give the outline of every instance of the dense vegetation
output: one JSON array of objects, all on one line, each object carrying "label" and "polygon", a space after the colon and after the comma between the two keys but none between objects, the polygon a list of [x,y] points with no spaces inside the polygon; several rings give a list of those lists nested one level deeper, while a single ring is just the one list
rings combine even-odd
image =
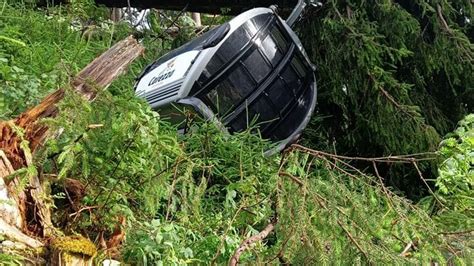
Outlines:
[{"label": "dense vegetation", "polygon": [[[246,131],[229,137],[205,121],[196,121],[195,131],[179,137],[174,127],[134,96],[132,89],[134,79],[145,65],[164,53],[195,36],[191,19],[170,11],[165,14],[177,18],[183,30],[172,36],[164,32],[170,22],[153,13],[148,14],[149,29],[135,29],[127,21],[111,22],[107,9],[95,6],[91,0],[77,0],[65,5],[39,8],[31,1],[0,1],[0,83],[1,87],[0,120],[7,120],[39,102],[44,95],[60,87],[68,87],[70,78],[101,52],[131,33],[141,37],[147,51],[144,57],[134,63],[126,74],[89,104],[70,91],[61,105],[60,117],[43,122],[63,131],[60,137],[49,141],[36,157],[34,167],[18,170],[18,175],[38,174],[51,182],[51,204],[58,235],[80,234],[91,239],[100,247],[103,239],[109,239],[121,224],[126,232],[126,241],[117,249],[99,252],[96,261],[112,256],[131,264],[225,264],[243,241],[272,223],[276,229],[239,258],[242,263],[343,264],[453,263],[470,265],[472,254],[474,159],[474,120],[473,63],[472,30],[472,7],[469,1],[346,1],[330,0],[300,23],[306,48],[318,66],[319,108],[302,142],[310,148],[295,146],[280,155],[265,158],[262,153],[269,144]],[[73,199],[65,189],[68,183],[77,181],[84,185],[84,193]],[[25,253],[0,254],[0,263],[21,264]]]},{"label": "dense vegetation", "polygon": [[[309,17],[302,30],[302,34],[312,38],[304,38],[305,44],[319,70],[319,115],[315,119],[313,129],[308,133],[307,144],[325,149],[329,147],[342,154],[372,156],[416,153],[436,150],[439,142],[466,114],[474,111],[473,47],[472,42],[474,34],[472,20],[474,9],[470,1],[402,1],[343,1],[331,0]],[[381,169],[389,185],[405,192],[409,198],[418,198],[426,194],[415,170],[398,166],[389,166]],[[421,167],[424,174],[431,178],[436,176],[436,166],[424,163]]]}]

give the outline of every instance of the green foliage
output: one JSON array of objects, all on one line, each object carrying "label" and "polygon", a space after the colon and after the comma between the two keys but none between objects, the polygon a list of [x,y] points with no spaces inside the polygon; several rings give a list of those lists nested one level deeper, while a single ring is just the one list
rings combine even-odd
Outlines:
[{"label": "green foliage", "polygon": [[0,253],[0,263],[1,265],[10,266],[16,266],[23,265],[24,261],[23,260],[24,258],[18,255],[6,253]]},{"label": "green foliage", "polygon": [[161,224],[160,220],[155,219],[150,222],[137,223],[134,231],[130,236],[127,242],[129,246],[124,250],[123,256],[126,261],[135,265],[180,265],[189,264],[197,261],[193,259],[193,250],[187,246],[187,239],[194,239],[193,232],[175,224]]},{"label": "green foliage", "polygon": [[436,182],[438,189],[436,195],[443,202],[444,206],[440,206],[438,212],[438,219],[440,224],[444,226],[447,231],[459,232],[472,230],[474,223],[474,195],[473,191],[474,183],[474,115],[470,114],[460,121],[456,130],[452,133],[448,134],[445,140],[441,144],[439,150],[442,160],[438,167],[439,176]]},{"label": "green foliage", "polygon": [[[169,184],[168,198],[160,203],[164,208],[158,211],[159,220],[137,224],[131,227],[124,250],[124,259],[130,263],[143,265],[147,263],[166,264],[195,263],[226,263],[242,241],[261,230],[277,215],[276,232],[266,240],[252,247],[250,252],[241,258],[241,263],[268,263],[278,261],[293,264],[314,264],[334,262],[345,264],[357,262],[381,264],[392,263],[426,263],[436,261],[442,264],[454,260],[461,263],[462,259],[452,252],[459,245],[464,245],[462,251],[468,250],[466,239],[453,241],[443,236],[441,224],[437,216],[433,218],[426,212],[405,199],[394,194],[375,179],[340,164],[334,164],[330,158],[322,157],[315,158],[300,152],[292,152],[284,156],[279,167],[280,158],[263,158],[259,149],[248,148],[245,154],[253,160],[243,161],[233,153],[247,147],[245,138],[252,135],[231,136],[224,144],[218,140],[224,137],[216,131],[210,139],[197,131],[195,136],[185,137],[183,146],[191,147],[209,143],[212,151],[206,155],[193,156],[194,150],[187,150],[188,157],[182,161],[182,166],[169,171],[177,174]],[[181,170],[197,173],[190,178],[187,173],[180,174]],[[254,167],[263,159],[266,167]],[[225,154],[218,151],[223,146],[227,146]],[[296,182],[282,172],[301,180]],[[194,168],[190,171],[188,163]],[[407,251],[403,250],[411,243]]]},{"label": "green foliage", "polygon": [[[41,98],[51,91],[66,85],[73,74],[77,72],[98,55],[98,53],[108,48],[114,42],[125,37],[130,32],[129,28],[119,25],[115,26],[109,20],[96,14],[104,14],[103,9],[98,9],[92,5],[93,1],[74,1],[71,6],[61,7],[63,6],[53,7],[41,12],[31,9],[27,3],[15,1],[11,4],[6,1],[0,1],[0,119],[7,119],[16,116],[30,106],[37,104]],[[88,19],[92,16],[96,16],[94,22],[90,23]]]},{"label": "green foliage", "polygon": [[[474,73],[472,36],[473,26],[473,10],[471,1],[407,1],[403,0],[391,1],[330,0],[325,2],[322,8],[309,15],[299,30],[308,53],[318,68],[318,115],[306,135],[306,144],[318,149],[335,150],[342,154],[372,157],[395,154],[409,154],[436,150],[441,137],[451,130],[459,120],[474,109]],[[417,172],[397,165],[388,169],[387,184],[403,191],[413,198],[423,195]],[[434,178],[436,173],[434,164],[421,166],[428,177]],[[326,147],[327,139],[331,144]]]},{"label": "green foliage", "polygon": [[474,195],[472,190],[474,186],[474,115],[470,114],[459,123],[459,127],[442,142],[441,141],[440,154],[444,160],[439,166],[439,176],[436,183],[440,193],[444,195],[455,195],[462,198],[470,199],[472,205],[474,199]]}]

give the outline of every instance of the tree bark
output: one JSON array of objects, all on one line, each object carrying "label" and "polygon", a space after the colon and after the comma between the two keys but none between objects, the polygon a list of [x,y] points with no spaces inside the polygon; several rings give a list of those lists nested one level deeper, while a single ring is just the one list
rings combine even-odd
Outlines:
[{"label": "tree bark", "polygon": [[15,191],[10,191],[10,188],[4,183],[4,178],[12,174],[14,170],[11,164],[3,151],[0,149],[0,235],[4,236],[8,239],[13,241],[20,242],[31,248],[38,248],[42,246],[41,242],[26,235],[20,230],[23,221],[17,201],[19,199],[12,196],[16,195]]},{"label": "tree bark", "polygon": [[[46,139],[51,136],[48,131],[48,127],[40,122],[41,119],[55,117],[58,113],[57,104],[64,98],[65,89],[59,89],[48,96],[38,105],[28,110],[12,121],[0,122],[0,195],[15,203],[9,207],[4,203],[0,201],[0,220],[7,224],[30,234],[41,237],[46,237],[51,235],[54,229],[51,222],[50,205],[44,191],[43,184],[37,175],[30,176],[28,187],[23,191],[17,191],[19,182],[18,177],[8,180],[3,179],[15,170],[32,165],[32,154],[40,148]],[[133,37],[128,37],[115,45],[95,59],[76,76],[71,83],[72,89],[89,101],[93,100],[100,89],[107,88],[113,80],[119,76],[131,62],[143,53],[144,49]],[[4,211],[9,216],[3,216]],[[24,144],[28,144],[26,149]]]},{"label": "tree bark", "polygon": [[260,241],[267,237],[274,229],[276,222],[277,224],[277,219],[275,218],[272,222],[267,225],[262,231],[255,235],[249,238],[248,238],[241,243],[239,247],[234,253],[230,260],[229,265],[230,266],[235,266],[238,264],[240,257],[244,251],[245,252],[254,242]]},{"label": "tree bark", "polygon": [[11,225],[17,228],[21,228],[22,222],[21,216],[18,204],[17,205],[18,200],[13,197],[15,191],[11,191],[4,181],[4,178],[12,174],[14,170],[10,162],[3,151],[0,149],[0,217],[1,217],[0,221],[2,220],[6,223]]}]

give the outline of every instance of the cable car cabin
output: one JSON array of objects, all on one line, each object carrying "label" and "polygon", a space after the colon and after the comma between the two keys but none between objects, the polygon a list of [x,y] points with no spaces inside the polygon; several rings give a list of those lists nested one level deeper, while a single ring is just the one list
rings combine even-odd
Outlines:
[{"label": "cable car cabin", "polygon": [[274,8],[255,8],[241,14],[230,21],[209,31],[179,48],[168,53],[147,67],[140,76],[135,86],[137,96],[145,98],[154,110],[168,109],[172,103],[191,107],[204,118],[213,120],[220,124],[231,133],[246,130],[253,120],[262,136],[278,144],[269,153],[280,151],[297,139],[308,122],[316,104],[316,85],[314,73],[315,68],[309,60],[298,37],[290,27],[302,11],[294,11],[288,20],[281,19],[275,12]]}]

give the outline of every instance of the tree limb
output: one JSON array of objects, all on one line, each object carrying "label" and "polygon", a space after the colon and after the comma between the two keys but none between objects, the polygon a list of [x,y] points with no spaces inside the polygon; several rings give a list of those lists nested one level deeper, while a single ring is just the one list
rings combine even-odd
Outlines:
[{"label": "tree limb", "polygon": [[347,236],[350,240],[357,248],[363,255],[366,258],[367,262],[371,262],[370,261],[368,254],[362,249],[360,245],[355,239],[352,235],[342,224],[338,219],[337,222],[340,227],[341,227],[346,234]]},{"label": "tree limb", "polygon": [[244,251],[245,251],[254,243],[258,241],[260,241],[267,237],[274,229],[275,226],[277,222],[277,221],[276,217],[272,222],[267,225],[262,231],[255,235],[249,238],[248,238],[241,243],[239,247],[234,253],[230,260],[229,265],[230,266],[235,266],[238,264],[240,257]]},{"label": "tree limb", "polygon": [[0,235],[6,236],[7,239],[25,244],[29,247],[34,248],[38,248],[43,246],[43,244],[39,241],[28,236],[23,233],[17,228],[7,223],[2,219],[0,219]]}]

